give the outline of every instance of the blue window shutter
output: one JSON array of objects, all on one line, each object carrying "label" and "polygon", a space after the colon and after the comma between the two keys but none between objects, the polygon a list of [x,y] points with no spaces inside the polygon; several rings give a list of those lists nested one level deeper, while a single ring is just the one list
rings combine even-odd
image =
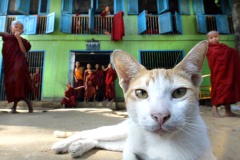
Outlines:
[{"label": "blue window shutter", "polygon": [[48,14],[47,17],[46,32],[46,33],[50,33],[54,32],[55,17],[55,12]]},{"label": "blue window shutter", "polygon": [[159,26],[160,34],[169,33],[167,32],[172,32],[173,30],[172,19],[171,12],[169,12],[159,15]]},{"label": "blue window shutter", "polygon": [[144,30],[145,32],[147,28],[146,19],[146,12],[144,9],[138,16],[138,34],[140,34],[144,32]]},{"label": "blue window shutter", "polygon": [[21,22],[22,23],[24,27],[24,31],[23,34],[25,34],[29,31],[26,30],[28,29],[27,26],[27,16],[16,16],[16,20]]},{"label": "blue window shutter", "polygon": [[38,14],[42,15],[40,14],[48,14],[49,12],[49,0],[46,0],[47,4],[46,8],[46,12],[43,12],[41,11],[42,3],[43,0],[39,0],[38,13]]},{"label": "blue window shutter", "polygon": [[196,15],[197,25],[197,29],[199,33],[207,33],[207,30],[206,17],[205,15]]},{"label": "blue window shutter", "polygon": [[190,0],[178,0],[179,10],[180,14],[190,14],[190,6],[189,3],[190,5]]},{"label": "blue window shutter", "polygon": [[17,11],[21,13],[26,15],[29,14],[30,4],[30,0],[16,0],[15,9]]},{"label": "blue window shutter", "polygon": [[0,0],[0,15],[7,15],[8,3],[9,0]]},{"label": "blue window shutter", "polygon": [[226,34],[230,34],[230,31],[228,21],[228,16],[226,15],[216,15],[216,21],[217,27],[217,31],[220,33]]},{"label": "blue window shutter", "polygon": [[95,11],[97,7],[96,1],[97,1],[98,4],[98,0],[92,0],[91,1],[91,8]]},{"label": "blue window shutter", "polygon": [[128,0],[128,14],[138,14],[138,0]]},{"label": "blue window shutter", "polygon": [[88,26],[89,24],[88,28],[92,31],[94,30],[94,9],[89,9],[89,14],[88,12],[89,18],[89,23]]},{"label": "blue window shutter", "polygon": [[72,6],[73,8],[73,0],[62,0],[62,13],[70,13],[71,15],[72,12],[72,8],[73,10]]},{"label": "blue window shutter", "polygon": [[0,32],[5,32],[6,26],[6,16],[0,16]]},{"label": "blue window shutter", "polygon": [[60,31],[66,33],[71,33],[72,25],[72,15],[68,14],[62,14],[61,16],[61,20]]},{"label": "blue window shutter", "polygon": [[26,30],[27,28],[26,34],[36,34],[37,23],[38,17],[39,16],[28,16],[27,19]]},{"label": "blue window shutter", "polygon": [[114,0],[114,14],[119,13],[117,12],[123,11],[123,5],[124,7],[123,0]]},{"label": "blue window shutter", "polygon": [[160,14],[169,9],[169,4],[168,0],[157,0],[157,4],[158,14]]},{"label": "blue window shutter", "polygon": [[193,0],[194,13],[197,14],[204,14],[205,13],[203,0]]},{"label": "blue window shutter", "polygon": [[182,24],[182,20],[181,15],[177,12],[175,12],[175,13],[176,27],[177,31],[181,33],[183,33]]},{"label": "blue window shutter", "polygon": [[232,7],[233,5],[232,0],[222,0],[221,3],[221,9],[223,14],[232,14]]}]

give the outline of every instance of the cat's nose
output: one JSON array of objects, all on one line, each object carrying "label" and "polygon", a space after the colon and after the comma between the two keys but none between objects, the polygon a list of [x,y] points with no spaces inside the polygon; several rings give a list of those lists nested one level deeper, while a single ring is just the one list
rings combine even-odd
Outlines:
[{"label": "cat's nose", "polygon": [[153,119],[155,119],[162,127],[162,123],[163,125],[169,118],[170,120],[170,113],[168,112],[164,113],[154,113],[151,115]]}]

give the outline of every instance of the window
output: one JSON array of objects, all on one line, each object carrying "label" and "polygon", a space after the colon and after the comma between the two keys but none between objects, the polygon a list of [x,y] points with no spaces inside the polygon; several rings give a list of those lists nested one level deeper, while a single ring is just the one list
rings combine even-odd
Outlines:
[{"label": "window", "polygon": [[171,12],[173,13],[178,12],[181,14],[190,14],[190,5],[189,7],[190,2],[189,1],[191,0],[152,0],[151,2],[146,0],[128,0],[128,14],[140,14],[143,10],[147,10],[149,14],[160,14],[164,12]]},{"label": "window", "polygon": [[230,0],[216,0],[218,1],[212,0],[195,0],[193,1],[194,7],[194,11],[196,15],[197,25],[199,34],[200,33],[206,33],[212,30],[216,30],[221,34],[233,34],[234,32],[231,13],[232,11],[232,1]]},{"label": "window", "polygon": [[[111,33],[112,27],[112,22],[113,16],[112,14],[118,13],[118,12],[123,10],[123,0],[70,0],[62,0],[62,12],[60,26],[60,31],[62,32],[74,34],[106,34],[105,30],[106,30]],[[107,6],[111,7],[110,8],[111,15],[109,15],[105,17],[100,16],[100,14],[104,9]]]},{"label": "window", "polygon": [[10,25],[12,20],[18,20],[22,22],[24,26],[24,33],[22,34],[41,34],[50,33],[54,31],[54,25],[55,13],[48,14],[49,12],[49,0],[8,0],[2,0],[0,3],[0,31],[4,32],[5,31],[9,32],[9,29],[8,29]]},{"label": "window", "polygon": [[179,50],[175,50],[177,51],[140,51],[140,60],[141,64],[147,68],[148,69],[161,68],[170,69],[174,67],[176,65],[182,60],[183,56],[183,51]]},{"label": "window", "polygon": [[138,17],[138,33],[141,34],[181,34],[182,32],[182,25],[181,14],[188,14],[190,13],[189,4],[189,0],[159,0],[151,1],[151,4],[149,1],[145,0],[131,0],[127,1],[129,2],[128,14],[139,14]]},{"label": "window", "polygon": [[171,14],[171,12],[161,13],[163,14],[157,15],[148,15],[147,16],[146,11],[144,11],[138,15],[138,33],[141,34],[181,34],[182,32],[182,24],[181,15],[177,12],[174,13],[176,14]]},{"label": "window", "polygon": [[[29,70],[31,74],[35,73],[36,68],[39,68],[40,73],[41,77],[40,75],[41,78],[43,74],[43,66],[44,56],[44,52],[42,51],[31,51],[27,53],[26,56],[28,60],[29,66]],[[4,82],[3,65],[1,65],[0,76],[0,100],[6,100],[5,90],[4,86]],[[40,93],[39,94],[38,100],[42,99],[41,98],[42,88],[42,77],[41,80],[39,90]],[[34,99],[34,96],[32,95],[30,95],[30,99]]]}]

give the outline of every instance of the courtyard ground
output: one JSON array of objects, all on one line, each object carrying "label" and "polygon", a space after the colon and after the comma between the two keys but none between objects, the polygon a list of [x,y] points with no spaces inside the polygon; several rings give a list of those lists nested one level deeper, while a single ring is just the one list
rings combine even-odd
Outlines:
[{"label": "courtyard ground", "polygon": [[[7,160],[65,160],[72,159],[69,154],[54,154],[50,149],[52,145],[60,139],[54,137],[52,132],[56,130],[71,131],[82,130],[95,128],[104,125],[110,125],[118,123],[126,118],[126,112],[122,111],[115,111],[105,108],[89,108],[65,109],[35,108],[34,113],[30,114],[25,109],[21,110],[19,114],[10,114],[8,109],[0,107],[0,159]],[[232,118],[213,118],[211,115],[211,107],[200,107],[201,114],[208,127],[210,139],[212,144],[213,152],[218,160],[240,160],[240,117]],[[114,152],[95,149],[85,154],[80,158],[75,159],[103,160],[121,160],[123,155],[119,152]]]}]

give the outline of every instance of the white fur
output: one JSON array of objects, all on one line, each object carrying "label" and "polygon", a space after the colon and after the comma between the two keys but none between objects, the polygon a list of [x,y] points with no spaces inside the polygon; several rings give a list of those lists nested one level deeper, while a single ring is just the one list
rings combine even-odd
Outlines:
[{"label": "white fur", "polygon": [[[207,129],[199,113],[198,98],[199,87],[201,80],[200,72],[207,47],[207,42],[203,41],[194,47],[182,62],[173,69],[169,70],[159,69],[148,71],[135,60],[130,55],[123,51],[115,51],[111,58],[115,65],[119,77],[119,81],[124,93],[129,119],[117,125],[100,127],[96,129],[79,132],[68,138],[56,143],[52,146],[52,150],[56,153],[63,153],[68,151],[72,157],[80,156],[94,147],[117,151],[123,151],[123,159],[126,160],[205,160],[214,160],[215,158],[212,153],[210,143],[208,138]],[[174,97],[173,94],[178,88],[186,88],[186,93],[179,97]],[[139,97],[135,91],[140,89],[144,91],[149,95],[145,97]],[[61,132],[54,132],[61,137],[69,135]]]}]

